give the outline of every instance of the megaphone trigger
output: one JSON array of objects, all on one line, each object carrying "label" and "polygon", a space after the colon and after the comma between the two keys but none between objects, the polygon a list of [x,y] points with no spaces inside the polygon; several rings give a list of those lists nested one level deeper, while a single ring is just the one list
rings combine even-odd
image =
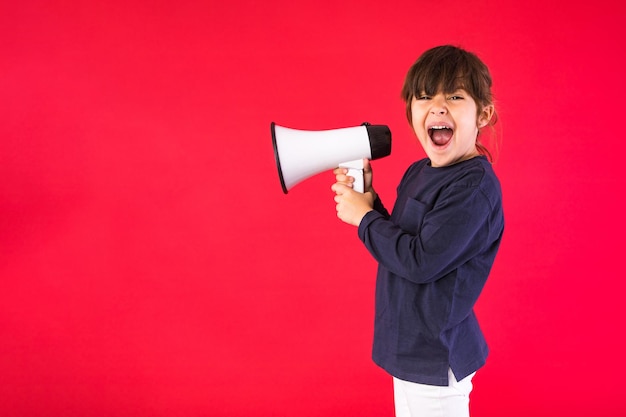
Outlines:
[{"label": "megaphone trigger", "polygon": [[364,168],[363,159],[356,160],[340,163],[338,167],[347,168],[348,170],[347,175],[354,178],[353,186],[353,190],[363,193],[364,191]]}]

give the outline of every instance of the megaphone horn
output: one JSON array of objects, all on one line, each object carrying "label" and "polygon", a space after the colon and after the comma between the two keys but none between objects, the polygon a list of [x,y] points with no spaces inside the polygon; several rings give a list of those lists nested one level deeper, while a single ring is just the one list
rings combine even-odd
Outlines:
[{"label": "megaphone horn", "polygon": [[391,151],[391,131],[386,125],[372,125],[365,123],[359,126],[335,129],[314,131],[294,129],[277,125],[272,121],[271,131],[275,157],[282,189],[285,194],[294,186],[301,181],[319,173],[340,166],[345,167],[349,169],[348,175],[355,177],[354,189],[363,193],[363,167],[362,162],[363,158],[372,160],[382,158],[389,155]]}]

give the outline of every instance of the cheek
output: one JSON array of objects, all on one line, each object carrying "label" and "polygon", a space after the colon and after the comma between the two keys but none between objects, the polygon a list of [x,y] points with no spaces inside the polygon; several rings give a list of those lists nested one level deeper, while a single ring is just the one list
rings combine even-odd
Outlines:
[{"label": "cheek", "polygon": [[475,116],[471,115],[464,118],[461,123],[457,124],[456,135],[457,139],[464,142],[470,142],[475,141],[479,130],[477,126],[478,122]]},{"label": "cheek", "polygon": [[481,121],[477,116],[475,112],[471,112],[467,111],[463,117],[463,127],[465,131],[470,131],[477,130],[479,125],[480,125]]},{"label": "cheek", "polygon": [[425,117],[421,112],[413,110],[411,113],[411,125],[415,131],[416,130],[423,129],[423,127],[425,123]]},{"label": "cheek", "polygon": [[424,122],[418,119],[414,118],[412,120],[412,129],[417,138],[421,140],[427,137],[427,133],[424,127]]}]

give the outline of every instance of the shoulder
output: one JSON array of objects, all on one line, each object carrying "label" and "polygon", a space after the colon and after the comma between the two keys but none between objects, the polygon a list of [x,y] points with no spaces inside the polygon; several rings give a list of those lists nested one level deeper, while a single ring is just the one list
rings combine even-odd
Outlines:
[{"label": "shoulder", "polygon": [[433,179],[454,182],[461,186],[475,187],[485,180],[498,182],[497,178],[489,161],[483,156],[476,157],[450,166],[433,168],[430,164],[428,158],[422,159],[415,162],[410,165],[404,174],[404,178],[418,175],[422,175]]},{"label": "shoulder", "polygon": [[499,188],[499,181],[491,164],[484,156],[479,156],[468,160],[464,161],[449,167],[443,168],[448,170],[446,173],[454,186],[471,187],[494,187]]},{"label": "shoulder", "polygon": [[479,156],[452,166],[444,173],[446,194],[455,194],[459,193],[464,194],[472,194],[476,196],[480,195],[490,203],[487,204],[493,208],[501,205],[502,200],[500,183],[490,162],[484,156]]},{"label": "shoulder", "polygon": [[490,162],[484,157],[477,157],[475,162],[476,166],[475,170],[477,171],[476,175],[479,180],[477,186],[481,191],[490,201],[492,205],[500,205],[502,199],[500,182]]}]

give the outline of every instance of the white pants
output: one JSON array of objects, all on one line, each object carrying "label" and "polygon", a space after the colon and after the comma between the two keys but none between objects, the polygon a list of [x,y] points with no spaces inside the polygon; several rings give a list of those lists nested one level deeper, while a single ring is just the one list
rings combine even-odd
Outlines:
[{"label": "white pants", "polygon": [[469,395],[473,388],[472,379],[475,373],[470,375],[462,380],[457,382],[451,370],[448,370],[449,386],[439,386],[427,385],[404,381],[393,377],[394,389],[394,397],[396,417],[469,417]]}]

